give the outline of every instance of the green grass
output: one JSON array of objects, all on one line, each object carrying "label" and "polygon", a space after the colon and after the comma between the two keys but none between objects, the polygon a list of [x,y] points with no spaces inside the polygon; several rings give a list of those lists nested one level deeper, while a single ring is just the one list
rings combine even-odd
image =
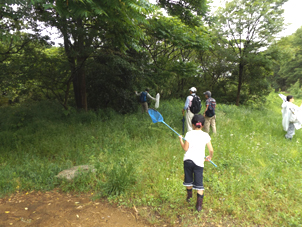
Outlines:
[{"label": "green grass", "polygon": [[[136,206],[141,214],[152,223],[159,224],[163,221],[173,225],[192,226],[207,222],[223,225],[240,226],[302,226],[302,172],[301,168],[302,148],[302,130],[298,130],[292,141],[285,140],[281,122],[281,100],[274,92],[267,97],[267,102],[260,110],[247,107],[217,104],[217,135],[211,135],[214,149],[214,162],[218,165],[217,169],[209,163],[205,164],[204,180],[205,190],[204,208],[199,214],[194,211],[195,195],[192,204],[185,203],[186,192],[183,186],[183,152],[179,144],[178,137],[162,123],[153,124],[148,116],[140,114],[140,110],[135,114],[121,116],[110,110],[103,110],[96,113],[92,112],[85,113],[65,112],[59,106],[48,102],[16,107],[5,107],[0,109],[0,142],[1,146],[0,167],[0,195],[4,196],[17,191],[48,190],[58,187],[64,191],[93,192],[99,196],[106,197],[111,201],[127,207]],[[159,109],[165,121],[178,132],[182,132],[182,101],[171,100],[167,102],[163,101]],[[92,164],[98,170],[94,173],[89,173],[78,176],[73,182],[59,180],[54,176],[64,169],[81,164]],[[295,100],[300,105],[301,100]]]}]

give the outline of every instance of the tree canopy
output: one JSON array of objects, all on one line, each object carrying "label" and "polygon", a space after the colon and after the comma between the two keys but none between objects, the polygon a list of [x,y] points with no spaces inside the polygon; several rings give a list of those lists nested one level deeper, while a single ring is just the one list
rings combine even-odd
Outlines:
[{"label": "tree canopy", "polygon": [[282,6],[287,0],[270,0],[266,1],[254,0],[234,0],[226,3],[225,8],[220,8],[217,13],[217,23],[215,26],[215,30],[218,37],[220,37],[219,44],[224,49],[229,61],[236,62],[238,69],[236,73],[237,75],[237,90],[236,105],[239,105],[240,97],[242,86],[246,81],[246,78],[251,71],[245,69],[250,65],[257,64],[253,66],[260,67],[265,66],[265,59],[260,57],[259,53],[273,41],[275,35],[283,29],[283,23],[284,19],[282,16],[283,11]]},{"label": "tree canopy", "polygon": [[302,36],[302,26],[293,34],[287,37],[284,37],[279,40],[275,42],[268,48],[267,53],[271,57],[272,61],[273,69],[273,73],[270,78],[273,82],[272,84],[275,89],[287,90],[300,79],[302,78],[302,40],[301,42]]},{"label": "tree canopy", "polygon": [[[260,97],[268,92],[269,86],[285,89],[296,83],[301,76],[300,58],[301,32],[276,42],[273,37],[283,29],[282,5],[288,0],[237,0],[229,1],[214,14],[210,15],[207,0],[189,0],[181,1],[159,0],[153,5],[147,0],[107,0],[101,1],[79,0],[72,1],[58,0],[37,0],[15,1],[1,2],[0,35],[1,41],[0,46],[1,89],[10,95],[12,102],[19,96],[35,99],[57,99],[67,111],[70,105],[82,110],[104,108],[112,108],[123,113],[134,111],[136,107],[133,91],[150,87],[154,88],[152,92],[160,92],[162,98],[181,98],[185,96],[189,87],[195,86],[199,90],[212,90],[218,101],[241,104]],[[44,27],[57,29],[64,43],[59,47],[54,47],[48,36],[41,34]],[[159,9],[166,10],[167,15],[163,15]],[[110,94],[116,94],[113,98]]]}]

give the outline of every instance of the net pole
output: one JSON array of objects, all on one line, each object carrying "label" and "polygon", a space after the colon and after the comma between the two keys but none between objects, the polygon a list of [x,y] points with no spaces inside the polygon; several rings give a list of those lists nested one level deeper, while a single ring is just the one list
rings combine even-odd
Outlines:
[{"label": "net pole", "polygon": [[205,156],[205,160],[206,159],[210,162],[216,167],[218,166],[213,162],[210,160],[208,160]]},{"label": "net pole", "polygon": [[[180,136],[180,134],[176,132],[176,131],[163,121],[161,122],[163,123],[168,127],[179,136]],[[183,139],[184,139],[184,138],[183,137]]]}]

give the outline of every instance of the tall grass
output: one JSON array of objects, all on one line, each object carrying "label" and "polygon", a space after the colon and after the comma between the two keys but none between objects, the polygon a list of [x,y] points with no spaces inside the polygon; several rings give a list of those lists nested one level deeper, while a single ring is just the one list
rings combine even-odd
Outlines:
[{"label": "tall grass", "polygon": [[[93,191],[100,196],[106,196],[109,200],[128,207],[136,206],[142,215],[148,218],[151,223],[159,223],[163,220],[184,226],[200,225],[208,220],[215,223],[245,226],[259,225],[264,226],[301,226],[302,204],[301,152],[302,130],[298,130],[292,141],[285,140],[281,124],[281,100],[275,93],[271,93],[262,108],[256,109],[219,104],[217,106],[217,135],[211,135],[214,149],[214,162],[218,165],[217,169],[209,163],[205,163],[204,179],[205,191],[204,210],[198,214],[194,210],[194,202],[187,204],[185,200],[185,189],[182,185],[183,177],[183,152],[179,144],[177,136],[162,123],[153,124],[147,114],[141,114],[139,109],[136,114],[120,116],[110,109],[97,112],[80,113],[72,112],[66,113],[58,106],[52,103],[41,103],[18,107],[6,107],[0,109],[0,141],[1,145],[0,168],[0,192],[2,196],[20,190],[50,190],[55,187],[59,187],[64,191]],[[177,100],[171,100],[167,102],[162,102],[159,109],[166,123],[180,133],[182,129],[181,114],[183,103]],[[54,176],[61,170],[79,164],[93,164],[97,171],[80,175],[72,182],[59,180]]]}]

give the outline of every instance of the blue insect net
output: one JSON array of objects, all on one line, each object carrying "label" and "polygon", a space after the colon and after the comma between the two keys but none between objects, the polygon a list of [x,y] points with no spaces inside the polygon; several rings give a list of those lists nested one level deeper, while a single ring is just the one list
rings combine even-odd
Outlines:
[{"label": "blue insect net", "polygon": [[[151,108],[148,109],[149,116],[150,116],[153,123],[161,122],[165,124],[168,127],[175,133],[179,136],[181,136],[178,133],[167,124],[165,123],[161,114],[157,111]],[[211,161],[210,161],[216,168],[218,166],[215,164]],[[182,139],[185,140],[185,138]]]},{"label": "blue insect net", "polygon": [[153,109],[149,108],[148,110],[149,116],[150,116],[153,123],[162,122],[163,122],[163,118],[161,114],[157,111]]}]

